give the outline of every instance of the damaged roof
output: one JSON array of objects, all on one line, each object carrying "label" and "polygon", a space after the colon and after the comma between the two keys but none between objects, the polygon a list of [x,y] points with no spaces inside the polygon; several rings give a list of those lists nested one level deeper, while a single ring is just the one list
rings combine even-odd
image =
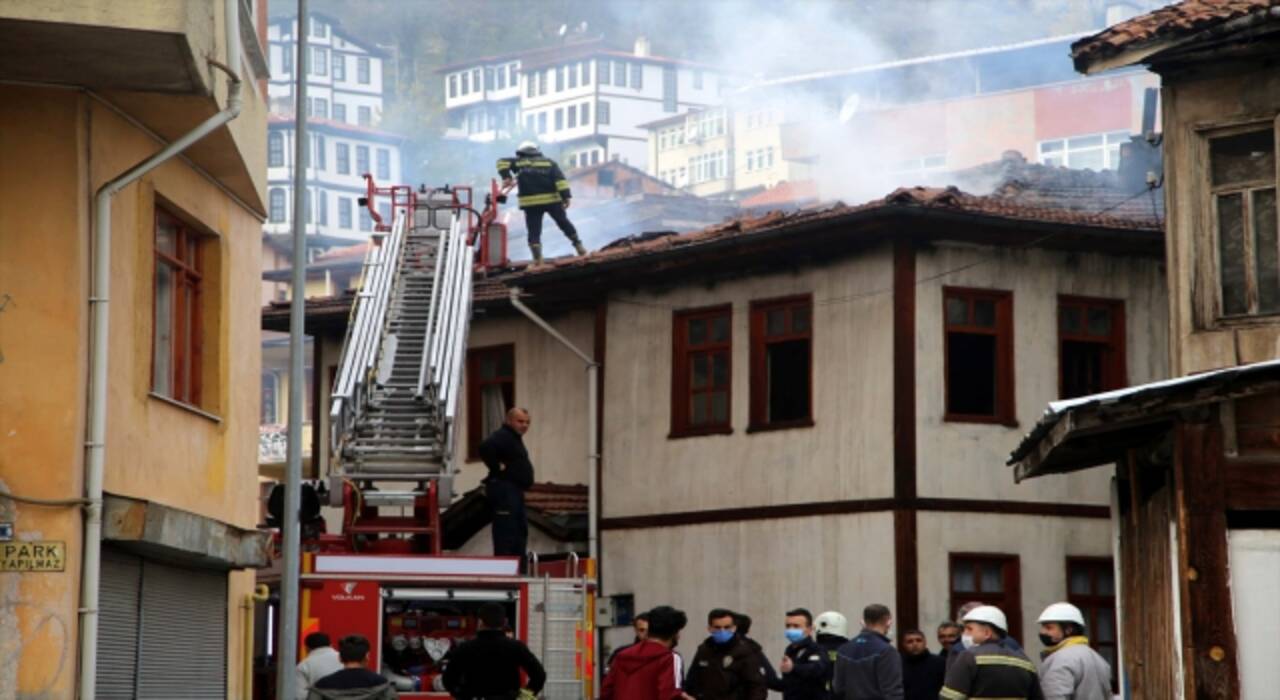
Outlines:
[{"label": "damaged roof", "polygon": [[1066,473],[1113,462],[1120,458],[1126,449],[1141,445],[1164,431],[1177,413],[1193,406],[1266,392],[1280,390],[1280,360],[1272,360],[1141,385],[1093,395],[1050,403],[1043,416],[1011,454],[1007,463],[1015,468],[1015,481],[1056,473]]},{"label": "damaged roof", "polygon": [[1182,42],[1215,33],[1225,33],[1261,22],[1280,23],[1280,0],[1185,0],[1121,22],[1072,44],[1072,55],[1077,71],[1091,73],[1141,62]]},{"label": "damaged roof", "polygon": [[[525,494],[529,523],[561,542],[574,542],[585,541],[588,535],[587,520],[589,502],[588,487],[580,484],[569,485],[543,482],[531,485]],[[455,550],[462,547],[492,521],[492,514],[485,499],[482,487],[478,487],[464,494],[450,505],[441,515],[444,549]]]}]

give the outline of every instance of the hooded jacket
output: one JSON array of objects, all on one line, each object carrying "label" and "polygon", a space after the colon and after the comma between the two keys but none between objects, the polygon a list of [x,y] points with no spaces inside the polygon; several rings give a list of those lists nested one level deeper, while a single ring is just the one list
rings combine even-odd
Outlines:
[{"label": "hooded jacket", "polygon": [[1109,663],[1089,646],[1088,639],[1083,636],[1072,636],[1043,651],[1040,669],[1040,682],[1046,700],[1108,700],[1112,697],[1111,686],[1111,669]]},{"label": "hooded jacket", "polygon": [[674,700],[682,697],[682,660],[669,648],[655,641],[645,640],[628,646],[615,655],[602,684],[600,700]]},{"label": "hooded jacket", "polygon": [[727,644],[720,645],[709,639],[700,645],[687,673],[684,691],[698,700],[766,700],[768,693],[765,677],[760,666],[758,652],[740,637],[735,637]]},{"label": "hooded jacket", "polygon": [[903,700],[904,695],[901,657],[885,635],[865,628],[859,635],[841,647],[838,653],[832,685],[833,697],[851,700]]},{"label": "hooded jacket", "polygon": [[307,700],[397,700],[399,696],[392,684],[380,675],[366,669],[343,669],[319,680],[309,691],[307,696]]}]

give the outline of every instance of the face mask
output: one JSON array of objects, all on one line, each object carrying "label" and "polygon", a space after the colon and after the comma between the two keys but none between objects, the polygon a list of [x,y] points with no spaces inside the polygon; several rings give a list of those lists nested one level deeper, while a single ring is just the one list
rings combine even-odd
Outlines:
[{"label": "face mask", "polygon": [[720,629],[712,631],[711,636],[716,644],[726,644],[732,640],[735,634],[734,630],[723,630]]},{"label": "face mask", "polygon": [[963,634],[961,637],[961,642],[966,649],[976,646],[974,639],[971,635],[967,634]]},{"label": "face mask", "polygon": [[795,643],[800,641],[806,637],[805,631],[803,629],[795,628],[787,628],[784,634],[788,641]]},{"label": "face mask", "polygon": [[1058,643],[1050,636],[1045,634],[1038,634],[1039,638],[1043,645],[1047,647],[1051,647]]}]

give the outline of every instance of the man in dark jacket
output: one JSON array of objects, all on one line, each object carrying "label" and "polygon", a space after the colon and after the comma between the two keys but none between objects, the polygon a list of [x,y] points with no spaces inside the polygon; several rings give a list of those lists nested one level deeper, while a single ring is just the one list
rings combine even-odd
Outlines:
[{"label": "man in dark jacket", "polygon": [[864,630],[839,650],[832,685],[833,695],[844,700],[903,700],[902,664],[900,656],[889,642],[888,632],[892,624],[891,612],[885,605],[873,604],[865,607],[863,618]]},{"label": "man in dark jacket", "polygon": [[733,612],[733,617],[737,636],[749,646],[757,655],[756,660],[765,679],[767,687],[771,689],[780,689],[774,686],[780,686],[782,680],[764,652],[762,645],[750,636],[753,620],[750,616],[744,613]]},{"label": "man in dark jacket", "polygon": [[936,700],[943,686],[945,677],[945,660],[940,656],[933,654],[929,651],[924,633],[916,628],[902,633],[901,637],[902,643],[903,683],[905,700]]},{"label": "man in dark jacket", "polygon": [[527,690],[536,695],[545,686],[546,676],[543,666],[523,643],[505,635],[506,615],[501,605],[487,602],[478,611],[479,625],[476,637],[456,647],[451,654],[451,659],[443,674],[443,685],[453,697],[459,700],[514,700],[522,689],[520,672],[524,671],[528,678]]},{"label": "man in dark jacket", "polygon": [[669,606],[660,606],[645,614],[650,626],[647,637],[619,650],[614,657],[602,685],[600,700],[680,700],[683,694],[682,687],[683,669],[681,659],[674,651],[680,632],[688,622],[684,613]]},{"label": "man in dark jacket", "polygon": [[698,700],[765,700],[768,693],[765,677],[760,668],[759,653],[737,635],[734,614],[728,610],[717,607],[708,614],[709,638],[699,646],[686,677],[685,693]]},{"label": "man in dark jacket", "polygon": [[339,641],[339,656],[343,668],[316,681],[307,694],[308,700],[396,700],[399,696],[388,680],[381,675],[366,668],[370,649],[369,641],[361,635],[348,635]]},{"label": "man in dark jacket", "polygon": [[578,255],[585,255],[586,251],[566,213],[571,201],[571,191],[568,182],[557,164],[542,154],[534,142],[526,141],[520,144],[514,159],[500,159],[497,163],[497,168],[505,188],[518,183],[519,193],[519,207],[524,211],[529,245],[535,266],[542,263],[541,231],[544,214],[549,214],[574,247]]},{"label": "man in dark jacket", "polygon": [[534,471],[523,441],[523,435],[528,431],[531,421],[528,411],[521,408],[512,408],[507,412],[505,423],[484,440],[478,447],[479,455],[489,470],[488,475],[482,482],[488,503],[493,514],[492,533],[494,556],[514,556],[523,558],[526,554],[528,530],[524,493],[534,482]]},{"label": "man in dark jacket", "polygon": [[784,634],[789,643],[780,664],[781,676],[778,682],[770,682],[769,689],[783,692],[783,700],[827,700],[828,663],[825,650],[813,639],[812,613],[807,609],[797,608],[786,613]]},{"label": "man in dark jacket", "polygon": [[963,618],[965,634],[973,643],[957,654],[947,669],[945,683],[939,695],[944,700],[960,700],[988,698],[1007,700],[1044,700],[1036,666],[1021,652],[1001,643],[1007,636],[1007,620],[1003,612],[994,606],[982,605],[969,611]]}]

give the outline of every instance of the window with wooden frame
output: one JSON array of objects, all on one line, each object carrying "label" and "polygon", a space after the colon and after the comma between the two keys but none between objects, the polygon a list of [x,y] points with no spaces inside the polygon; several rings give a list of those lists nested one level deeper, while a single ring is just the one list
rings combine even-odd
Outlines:
[{"label": "window with wooden frame", "polygon": [[472,461],[479,460],[478,449],[481,442],[504,424],[506,412],[515,405],[514,345],[503,345],[470,349],[467,355],[466,395],[467,407],[467,460]]},{"label": "window with wooden frame", "polygon": [[200,406],[202,373],[201,354],[202,339],[201,296],[202,268],[201,242],[204,236],[171,214],[157,207],[155,211],[154,258],[152,388],[155,394],[194,406]]},{"label": "window with wooden frame", "polygon": [[747,431],[755,431],[812,426],[812,295],[800,296],[752,302],[750,324],[751,340],[750,423]]},{"label": "window with wooden frame", "polygon": [[712,434],[726,434],[731,432],[732,306],[725,305],[708,308],[675,311],[673,319],[672,423],[670,437],[678,437]]},{"label": "window with wooden frame", "polygon": [[1073,398],[1121,388],[1127,385],[1126,372],[1124,304],[1121,300],[1096,299],[1080,297],[1060,296],[1058,306],[1060,398]]},{"label": "window with wooden frame", "polygon": [[1268,125],[1262,128],[1252,127],[1209,139],[1209,185],[1212,202],[1212,227],[1214,231],[1218,273],[1218,315],[1223,318],[1240,317],[1280,313],[1280,237],[1277,230],[1276,195],[1276,158],[1275,129]]},{"label": "window with wooden frame", "polygon": [[[1067,557],[1067,575],[1068,601],[1080,609],[1083,615],[1090,646],[1109,662],[1113,670],[1117,668],[1116,596],[1113,559],[1101,557]],[[1113,671],[1112,678],[1113,691],[1118,691],[1118,673]]]},{"label": "window with wooden frame", "polygon": [[956,422],[976,422],[1015,425],[1012,292],[997,290],[945,287],[943,291],[944,333],[945,420]]},{"label": "window with wooden frame", "polygon": [[963,605],[974,601],[998,607],[1005,615],[1009,625],[1008,634],[1021,642],[1026,641],[1022,634],[1019,557],[1015,555],[975,553],[950,553],[949,559],[950,610],[954,616]]}]

